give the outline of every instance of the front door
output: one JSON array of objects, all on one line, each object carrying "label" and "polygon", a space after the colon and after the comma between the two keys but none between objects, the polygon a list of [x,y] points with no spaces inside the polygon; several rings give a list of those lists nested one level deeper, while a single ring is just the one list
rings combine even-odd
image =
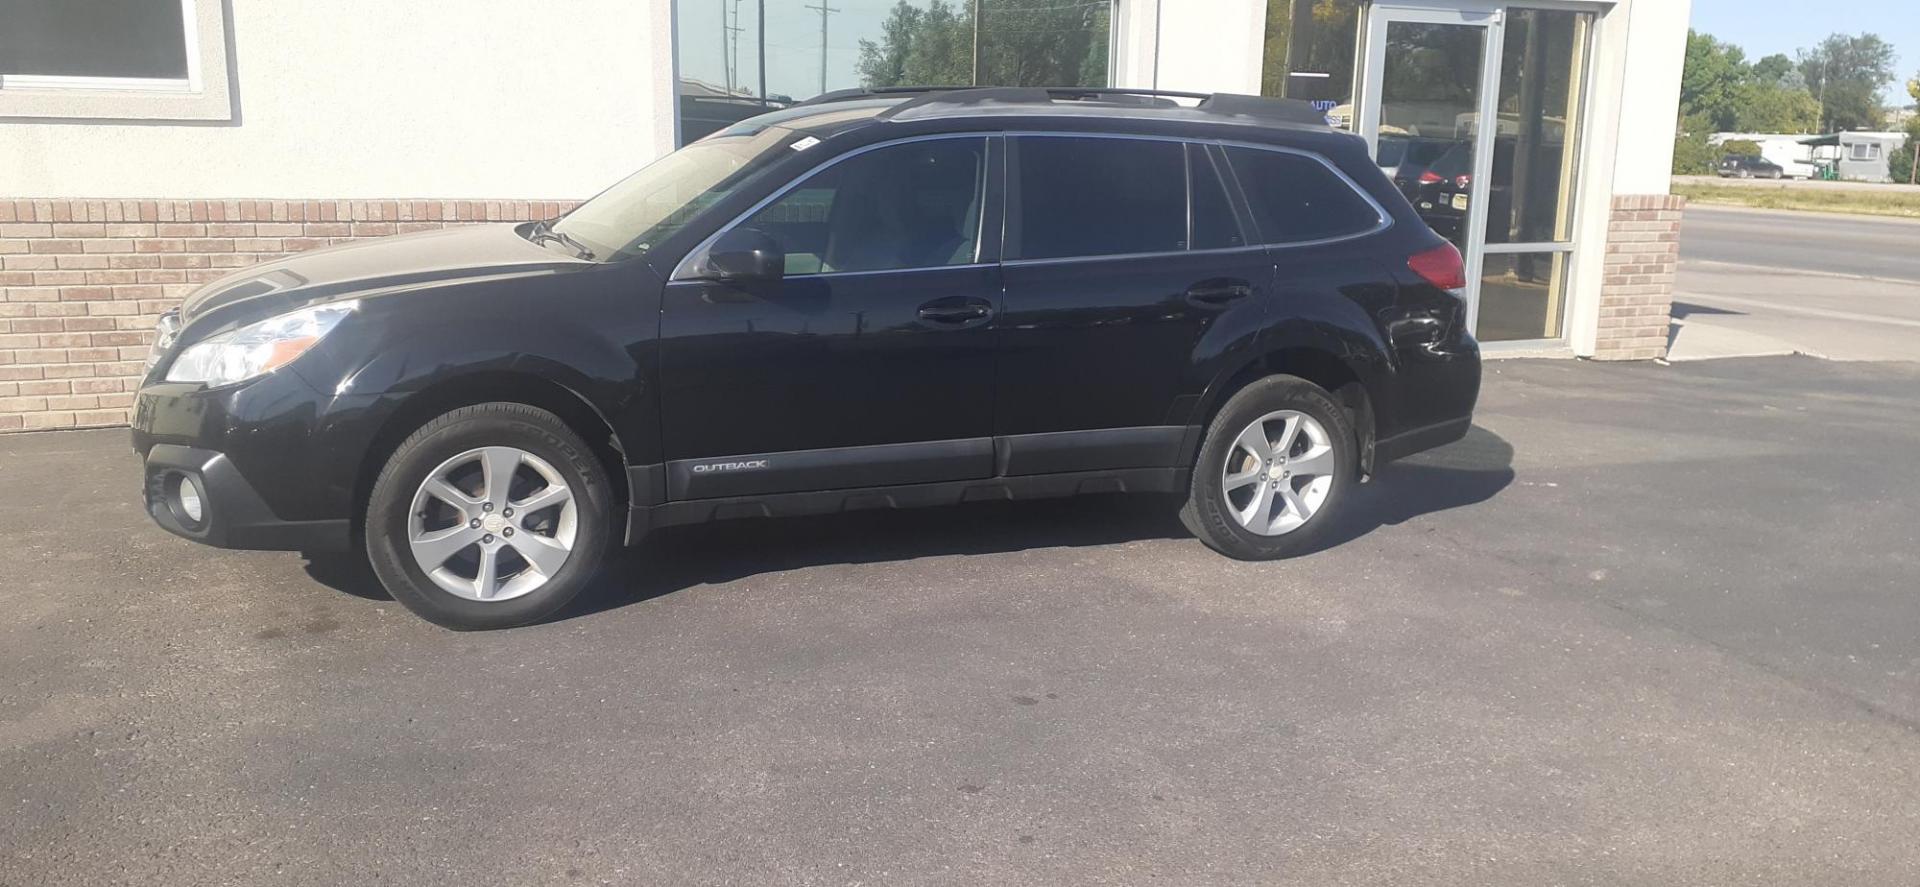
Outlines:
[{"label": "front door", "polygon": [[787,277],[764,291],[746,292],[715,282],[684,280],[668,284],[663,302],[661,361],[663,434],[670,499],[697,499],[971,479],[991,476],[994,342],[990,325],[999,308],[998,242],[980,234],[1000,229],[988,196],[993,190],[995,139],[973,136],[905,141],[847,155],[795,183],[737,224],[770,236],[786,253]]}]

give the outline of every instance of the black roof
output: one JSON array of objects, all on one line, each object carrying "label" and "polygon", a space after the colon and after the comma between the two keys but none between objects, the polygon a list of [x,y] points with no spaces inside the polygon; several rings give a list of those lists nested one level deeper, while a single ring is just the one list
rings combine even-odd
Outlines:
[{"label": "black roof", "polygon": [[843,90],[826,93],[785,109],[753,118],[753,122],[827,135],[873,123],[1020,117],[1147,120],[1215,124],[1231,124],[1330,133],[1325,114],[1303,101],[1245,95],[1080,87],[903,87]]}]

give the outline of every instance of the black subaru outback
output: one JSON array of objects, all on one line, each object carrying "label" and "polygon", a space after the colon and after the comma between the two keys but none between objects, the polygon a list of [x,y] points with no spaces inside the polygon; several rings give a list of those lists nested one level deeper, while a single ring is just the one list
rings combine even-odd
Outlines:
[{"label": "black subaru outback", "polygon": [[170,532],[215,546],[316,551],[361,549],[394,597],[427,620],[462,630],[517,625],[550,615],[582,588],[612,544],[638,541],[653,527],[718,520],[1109,492],[1178,493],[1185,522],[1205,543],[1233,558],[1274,559],[1314,546],[1358,483],[1386,461],[1461,438],[1468,428],[1481,377],[1478,347],[1464,323],[1461,256],[1422,223],[1354,136],[1334,131],[1307,105],[1243,96],[1017,88],[840,92],[741,122],[659,160],[554,222],[444,230],[322,250],[252,268],[206,287],[162,318],[133,424],[151,517]]}]

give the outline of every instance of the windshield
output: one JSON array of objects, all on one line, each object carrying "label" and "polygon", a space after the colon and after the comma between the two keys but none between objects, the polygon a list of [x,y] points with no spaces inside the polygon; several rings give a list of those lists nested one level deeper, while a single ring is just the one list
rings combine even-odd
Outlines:
[{"label": "windshield", "polygon": [[701,211],[728,194],[779,157],[783,148],[802,138],[799,133],[778,127],[738,126],[677,150],[626,178],[569,213],[554,225],[554,230],[578,241],[602,258],[617,258],[644,253],[654,244],[680,230]]}]

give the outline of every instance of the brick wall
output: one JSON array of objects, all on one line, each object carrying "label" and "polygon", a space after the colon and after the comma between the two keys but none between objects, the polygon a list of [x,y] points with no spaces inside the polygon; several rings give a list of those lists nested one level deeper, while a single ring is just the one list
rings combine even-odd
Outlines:
[{"label": "brick wall", "polygon": [[500,200],[409,200],[375,201],[227,200],[221,201],[0,199],[0,432],[125,424],[157,315],[206,282],[255,263],[330,244],[467,223],[550,218],[571,207],[572,202]]},{"label": "brick wall", "polygon": [[1678,256],[1678,236],[1686,198],[1672,195],[1628,195],[1613,198],[1600,306],[1595,360],[1639,360],[1663,358],[1667,353],[1672,296]]}]

